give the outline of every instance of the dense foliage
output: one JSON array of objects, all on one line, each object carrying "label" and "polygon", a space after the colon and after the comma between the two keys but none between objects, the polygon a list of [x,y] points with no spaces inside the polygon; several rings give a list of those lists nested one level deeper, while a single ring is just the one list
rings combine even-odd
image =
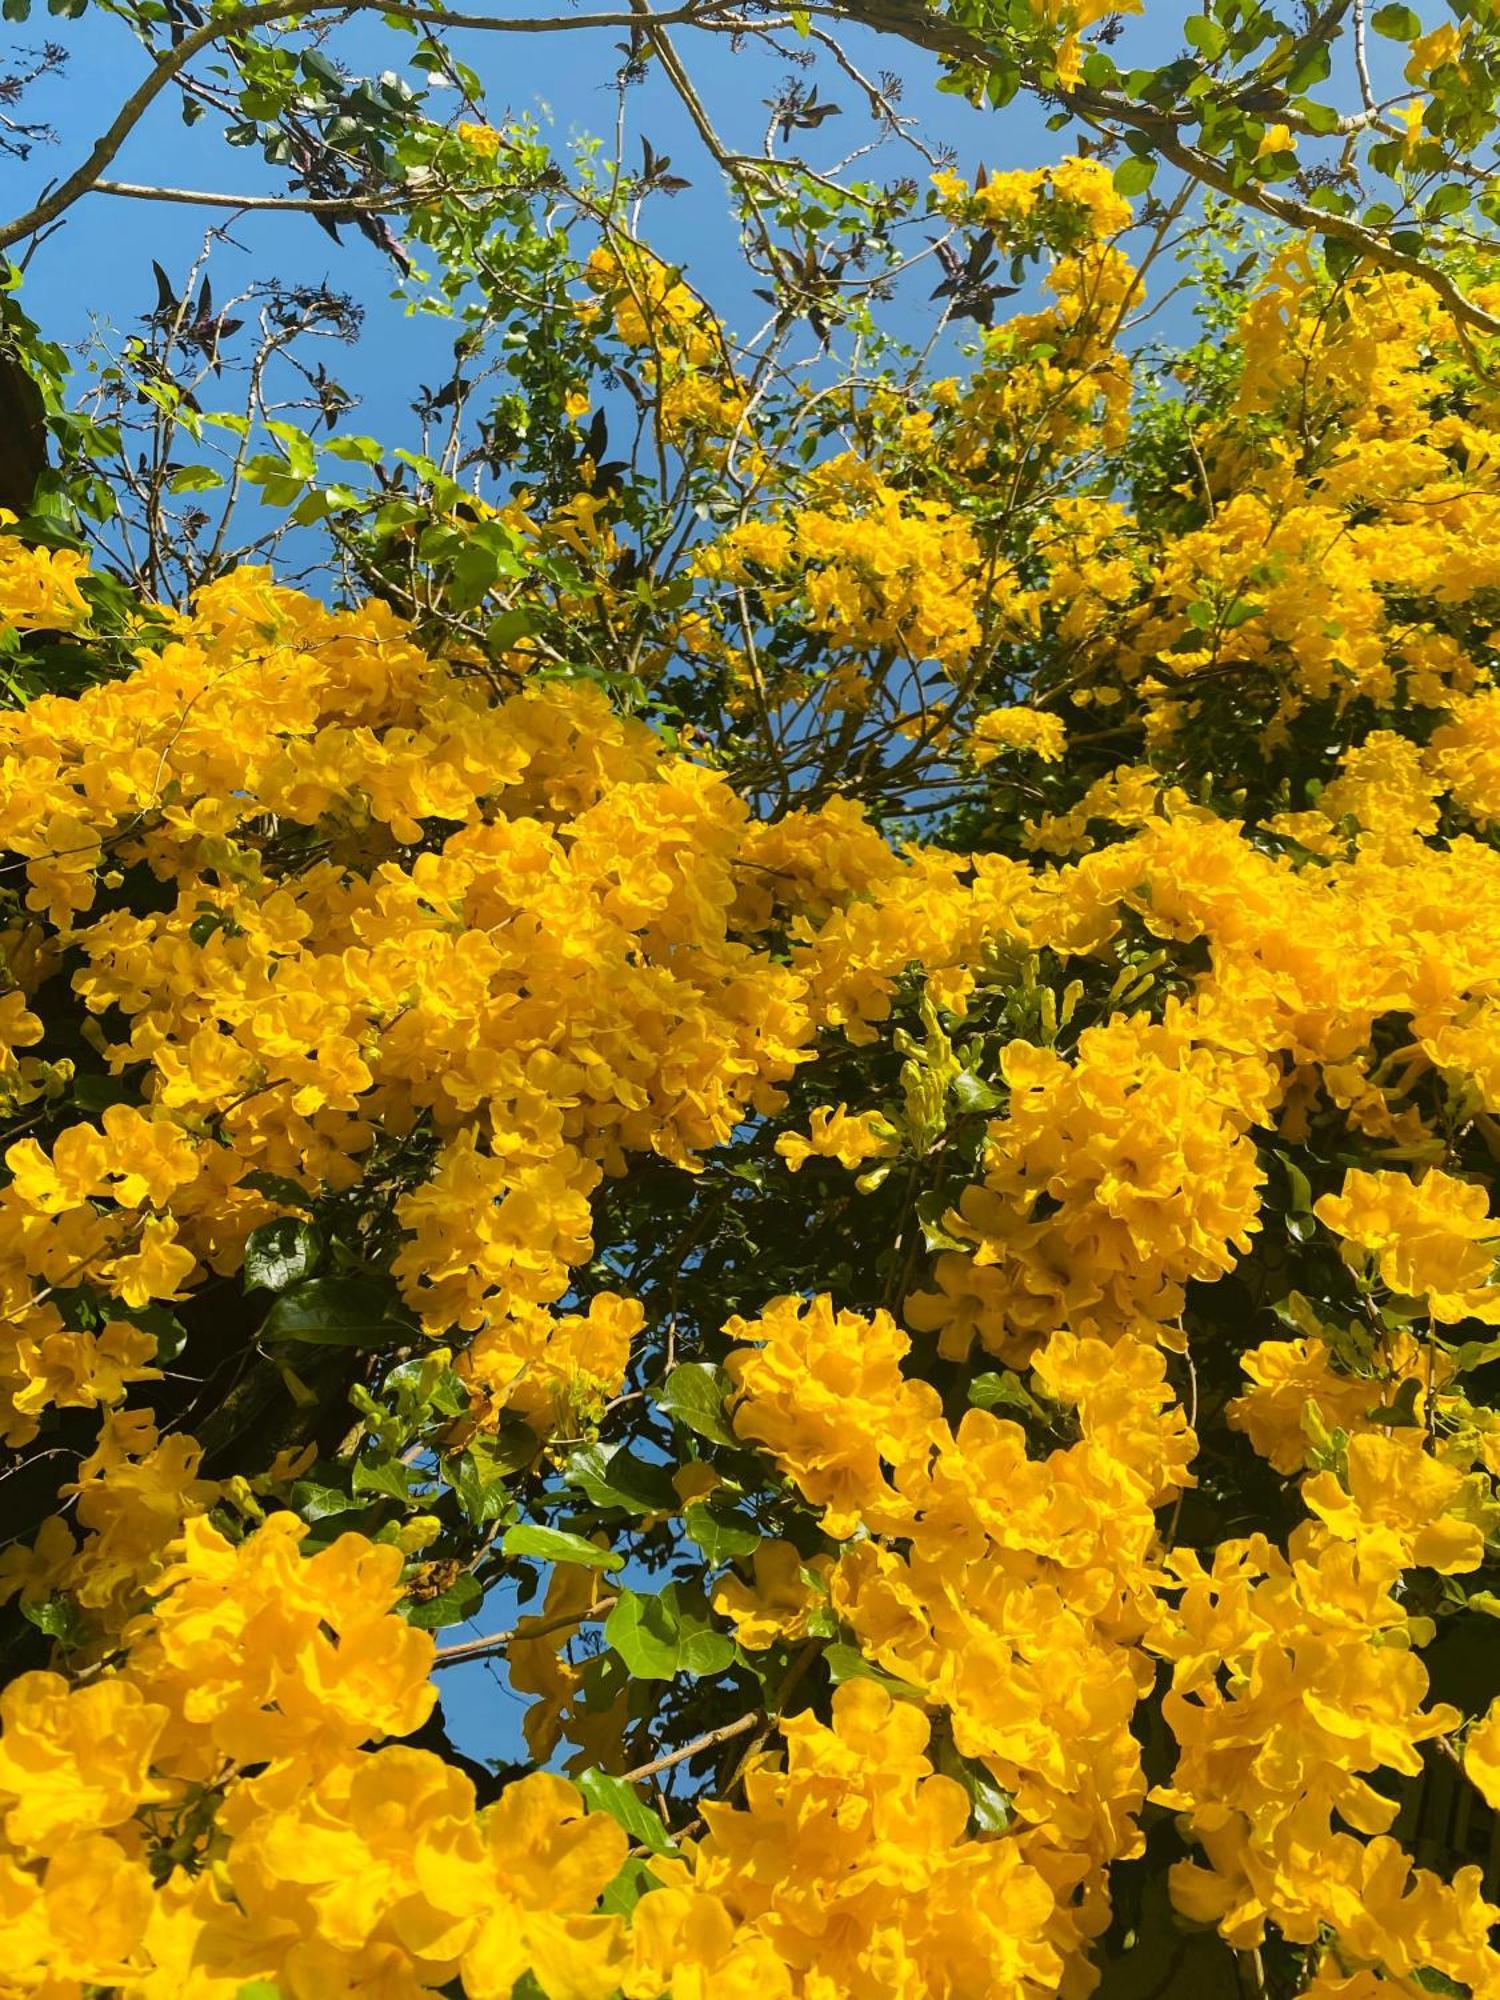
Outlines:
[{"label": "dense foliage", "polygon": [[[1500,1995],[1500,1213],[1500,290],[1488,228],[1495,21],[1335,6],[1290,27],[1242,0],[1194,16],[1175,62],[1126,72],[1095,4],[675,12],[672,23],[808,45],[904,141],[893,78],[870,79],[834,37],[852,20],[937,51],[955,87],[998,104],[1025,87],[1103,135],[1035,170],[834,177],[784,151],[829,114],[810,81],[782,92],[762,158],[720,139],[661,16],[627,8],[626,78],[664,75],[725,178],[768,320],[738,335],[646,227],[680,181],[657,151],[556,157],[530,127],[489,125],[432,9],[389,9],[418,73],[458,83],[465,115],[338,63],[317,13],[131,5],[150,75],[292,176],[283,204],[362,231],[412,305],[453,318],[453,366],[404,442],[357,432],[333,369],[360,313],[331,290],[266,279],[215,307],[206,272],[158,273],[155,309],[79,382],[10,296],[7,362],[45,409],[50,459],[0,521],[0,1297],[0,1994],[36,2000],[843,2000]],[[443,1722],[444,1679],[486,1672],[496,1721],[482,1757]],[[100,148],[0,239],[28,242],[107,173]],[[1151,315],[1177,285],[1197,322],[1170,342]],[[1317,94],[1351,50],[1364,109]]]}]

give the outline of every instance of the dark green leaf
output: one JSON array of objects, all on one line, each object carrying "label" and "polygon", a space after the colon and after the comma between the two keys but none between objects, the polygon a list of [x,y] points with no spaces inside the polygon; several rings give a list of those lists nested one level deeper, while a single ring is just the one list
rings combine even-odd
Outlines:
[{"label": "dark green leaf", "polygon": [[727,1510],[721,1512],[704,1502],[694,1502],[686,1507],[683,1517],[684,1528],[688,1538],[697,1544],[711,1564],[719,1564],[753,1551],[763,1539],[761,1532],[747,1516]]},{"label": "dark green leaf", "polygon": [[288,1178],[255,1170],[245,1175],[241,1184],[282,1205],[310,1210],[313,1200],[300,1185]]},{"label": "dark green leaf", "polygon": [[732,1446],[736,1440],[725,1413],[725,1396],[729,1385],[722,1371],[706,1363],[691,1362],[678,1365],[666,1379],[658,1395],[658,1404],[689,1429],[713,1442]]},{"label": "dark green leaf", "polygon": [[399,1457],[386,1453],[378,1453],[355,1460],[352,1476],[352,1486],[356,1492],[373,1494],[405,1502],[410,1498],[410,1473]]},{"label": "dark green leaf", "polygon": [[627,1832],[633,1844],[643,1845],[659,1855],[675,1852],[675,1843],[659,1815],[644,1802],[629,1783],[594,1767],[583,1772],[576,1782],[590,1811],[607,1813]]},{"label": "dark green leaf", "polygon": [[305,1343],[380,1348],[410,1342],[416,1328],[402,1314],[393,1290],[373,1279],[357,1275],[308,1279],[280,1295],[261,1328],[261,1338],[269,1343],[292,1340]]},{"label": "dark green leaf", "polygon": [[696,1676],[717,1674],[730,1664],[736,1651],[732,1640],[712,1627],[706,1604],[681,1585],[674,1584],[655,1596],[646,1596],[624,1590],[605,1623],[604,1637],[636,1678],[672,1680],[681,1672]]},{"label": "dark green leaf", "polygon": [[568,1482],[579,1487],[597,1506],[644,1514],[674,1512],[678,1504],[668,1468],[639,1459],[624,1446],[611,1448],[596,1444],[574,1454],[564,1470]]},{"label": "dark green leaf", "polygon": [[583,1536],[539,1524],[520,1524],[506,1530],[502,1545],[505,1555],[533,1558],[549,1562],[579,1564],[602,1570],[614,1570],[623,1566],[624,1557],[608,1549],[601,1549]]},{"label": "dark green leaf", "polygon": [[310,1480],[298,1480],[291,1487],[289,1497],[290,1507],[308,1522],[313,1523],[344,1514],[364,1511],[364,1503],[355,1499],[344,1489]]},{"label": "dark green leaf", "polygon": [[247,1292],[259,1289],[280,1293],[312,1275],[322,1254],[323,1238],[316,1226],[296,1217],[278,1217],[254,1229],[246,1242],[244,1262],[244,1287]]},{"label": "dark green leaf", "polygon": [[527,1425],[514,1423],[505,1426],[496,1437],[484,1436],[474,1438],[463,1452],[442,1462],[442,1475],[448,1480],[467,1518],[476,1526],[504,1518],[514,1509],[514,1502],[506,1483],[507,1478],[530,1464],[537,1454],[537,1438]]},{"label": "dark green leaf", "polygon": [[916,1207],[918,1220],[922,1229],[925,1247],[931,1253],[947,1250],[972,1251],[972,1245],[953,1235],[947,1228],[945,1218],[953,1206],[943,1190],[929,1190],[919,1196]]}]

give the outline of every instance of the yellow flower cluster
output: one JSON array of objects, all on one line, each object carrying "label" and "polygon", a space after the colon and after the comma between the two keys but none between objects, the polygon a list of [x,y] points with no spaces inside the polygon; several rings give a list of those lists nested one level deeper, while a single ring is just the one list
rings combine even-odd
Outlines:
[{"label": "yellow flower cluster", "polygon": [[[211,587],[165,649],[78,700],[46,699],[0,721],[0,841],[24,862],[24,906],[3,940],[17,998],[46,977],[64,940],[109,1075],[132,1078],[141,1100],[10,1147],[1,1253],[0,1426],[22,1443],[46,1406],[114,1402],[153,1352],[127,1315],[238,1267],[248,1232],[278,1211],[255,1177],[290,1179],[311,1193],[358,1183],[377,1134],[433,1133],[439,1143],[393,1204],[405,1240],[394,1266],[406,1300],[430,1333],[485,1332],[472,1364],[488,1396],[540,1416],[583,1377],[616,1390],[634,1321],[597,1304],[586,1339],[546,1313],[590,1254],[590,1194],[634,1152],[685,1164],[727,1136],[747,1109],[772,1110],[811,1032],[798,978],[728,931],[747,812],[722,779],[677,757],[586,689],[539,685],[504,699],[422,655],[383,606],[334,615],[250,572]],[[123,1316],[96,1333],[65,1325],[54,1294],[83,1282],[116,1301]],[[109,883],[141,865],[165,890],[154,916],[110,907]],[[32,1042],[41,1024],[13,1007],[12,1042]],[[22,1083],[38,1058],[11,1057]]]},{"label": "yellow flower cluster", "polygon": [[745,390],[738,381],[726,335],[709,307],[670,266],[635,242],[627,239],[594,250],[583,273],[591,295],[578,309],[585,325],[608,323],[621,343],[641,356],[646,383],[659,398],[662,434],[684,449],[703,440],[724,439],[735,433],[745,407]]},{"label": "yellow flower cluster", "polygon": [[992,762],[1008,748],[1033,754],[1043,762],[1060,762],[1066,749],[1066,728],[1061,718],[1042,710],[1013,707],[987,710],[975,720],[969,747],[975,762],[982,765]]},{"label": "yellow flower cluster", "polygon": [[1031,1343],[1055,1325],[1109,1333],[1168,1323],[1180,1314],[1187,1281],[1210,1281],[1228,1271],[1256,1228],[1262,1170],[1245,1132],[1265,1111],[1272,1084],[1265,1063],[1196,1045],[1194,1017],[1178,1006],[1158,1025],[1134,1016],[1083,1031],[1072,1065],[1050,1050],[1013,1042],[1000,1061],[1010,1092],[1010,1113],[991,1126],[984,1183],[966,1191],[946,1225],[975,1249],[943,1254],[935,1268],[938,1292],[913,1295],[906,1308],[912,1326],[940,1333],[943,1351],[962,1359],[974,1338],[1006,1359],[1025,1359]]},{"label": "yellow flower cluster", "polygon": [[12,632],[78,632],[89,624],[91,609],[79,586],[88,570],[87,558],[75,551],[27,545],[8,532],[16,524],[17,515],[0,508],[0,636],[8,626]]},{"label": "yellow flower cluster", "polygon": [[956,682],[981,636],[976,594],[982,568],[980,548],[968,519],[946,502],[903,494],[851,456],[841,456],[819,469],[810,481],[809,503],[772,518],[746,521],[707,546],[697,560],[701,574],[715,581],[756,588],[769,608],[796,603],[808,629],[825,641],[832,658],[825,698],[834,707],[861,706],[871,683],[871,662],[885,655],[914,667],[934,661]]},{"label": "yellow flower cluster", "polygon": [[236,1548],[202,1519],[190,1523],[153,1609],[127,1630],[122,1664],[73,1686],[53,1672],[23,1674],[0,1693],[0,1948],[7,1992],[64,1997],[98,1986],[145,2000],[173,1993],[209,2000],[266,1979],[294,1998],[375,1990],[416,1997],[461,1972],[468,1994],[500,2000],[529,1969],[566,1991],[603,1997],[614,1985],[615,1927],[593,1908],[624,1854],[625,1837],[609,1819],[585,1819],[573,1788],[541,1773],[509,1788],[493,1808],[478,1814],[470,1781],[428,1752],[364,1747],[417,1728],[432,1708],[432,1641],[393,1613],[402,1589],[400,1553],[348,1534],[309,1558],[298,1552],[304,1523],[276,1513]]},{"label": "yellow flower cluster", "polygon": [[1137,1851],[1135,1820],[1145,1789],[1129,1720],[1153,1673],[1141,1644],[1161,1612],[1155,1591],[1163,1583],[1153,1510],[1189,1486],[1194,1440],[1166,1380],[1161,1353],[1058,1333],[1035,1358],[1036,1387],[1051,1403],[1074,1412],[1081,1441],[1035,1459],[1019,1424],[973,1409],[951,1430],[930,1387],[900,1373],[910,1345],[887,1317],[835,1313],[823,1297],[798,1310],[795,1300],[778,1302],[758,1323],[731,1322],[730,1334],[760,1343],[731,1357],[737,1433],[769,1447],[845,1548],[831,1577],[831,1604],[871,1659],[949,1714],[958,1751],[981,1762],[1011,1799],[1015,1825],[1001,1846],[1047,1885],[1047,1937],[1057,1952],[1079,1959],[1106,1918],[1108,1865]]}]

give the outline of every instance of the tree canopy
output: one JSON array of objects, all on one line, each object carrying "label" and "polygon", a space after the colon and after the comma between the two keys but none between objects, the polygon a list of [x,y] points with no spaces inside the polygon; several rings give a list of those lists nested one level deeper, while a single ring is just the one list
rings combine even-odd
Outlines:
[{"label": "tree canopy", "polygon": [[[100,137],[62,129],[57,176],[27,98],[61,70],[67,39],[24,59],[1,93],[0,144],[36,185],[7,225],[0,421],[0,1995],[21,2000],[1342,2000],[1500,1993],[1500,263],[1495,10],[1213,3],[1183,20],[1067,0],[509,8],[52,0],[60,38],[130,31],[141,54]],[[204,210],[203,255],[152,274],[147,314],[78,354],[32,316],[27,289],[81,204]],[[487,61],[540,35],[617,44],[604,135],[572,144],[486,108]],[[970,104],[1040,103],[1058,142],[1032,165],[980,168],[903,108],[902,72],[921,64]],[[448,373],[401,411],[355,407],[346,357],[405,314],[442,329]],[[325,233],[333,270],[378,268],[389,309],[284,266],[224,285],[229,233],[247,217]],[[133,136],[174,115],[228,142],[219,188],[114,178]],[[741,295],[665,244],[688,184],[719,197]],[[776,88],[722,116],[701,65],[723,49]],[[667,157],[649,110],[686,118],[695,156]]]}]

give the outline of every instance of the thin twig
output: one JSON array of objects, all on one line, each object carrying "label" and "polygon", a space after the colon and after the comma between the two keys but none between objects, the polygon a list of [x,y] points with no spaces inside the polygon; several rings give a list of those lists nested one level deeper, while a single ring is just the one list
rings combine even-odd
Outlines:
[{"label": "thin twig", "polygon": [[433,1663],[435,1668],[445,1668],[505,1650],[516,1641],[526,1642],[541,1638],[566,1627],[575,1627],[612,1609],[618,1600],[616,1596],[607,1596],[583,1612],[574,1611],[535,1623],[525,1623],[509,1630],[438,1648]]},{"label": "thin twig", "polygon": [[762,1725],[766,1719],[760,1710],[754,1710],[732,1722],[704,1734],[678,1749],[658,1757],[622,1774],[622,1782],[633,1782],[653,1776],[686,1760],[698,1753],[715,1747]]}]

